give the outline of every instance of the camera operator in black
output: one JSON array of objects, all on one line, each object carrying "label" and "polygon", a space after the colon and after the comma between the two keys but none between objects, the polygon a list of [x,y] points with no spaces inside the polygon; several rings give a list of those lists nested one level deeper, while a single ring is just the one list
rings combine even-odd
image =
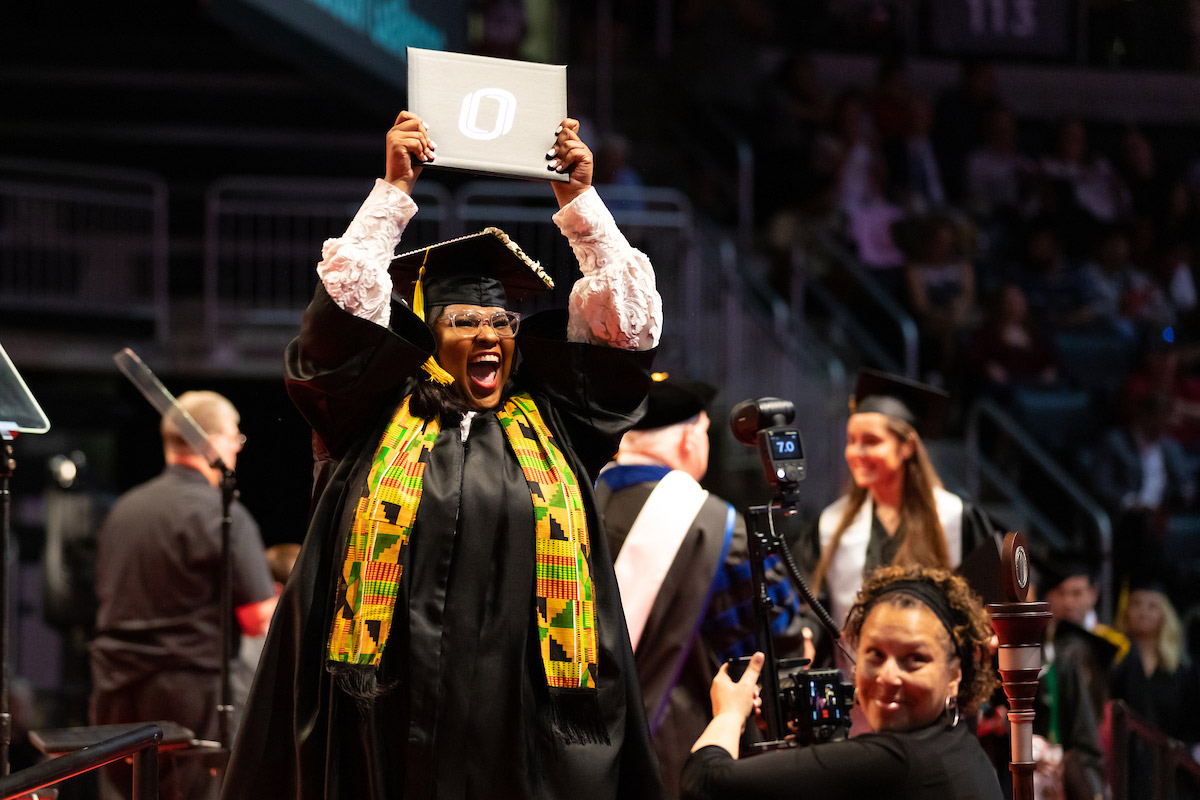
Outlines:
[{"label": "camera operator in black", "polygon": [[805,798],[837,800],[903,798],[910,800],[997,800],[1002,797],[995,770],[960,714],[967,717],[997,684],[986,647],[993,633],[981,604],[962,579],[942,570],[917,567],[884,567],[870,574],[849,614],[843,635],[857,648],[856,700],[875,732],[845,740],[773,752],[738,761],[738,739],[748,714],[760,705],[757,683],[763,658],[757,653],[740,681],[733,683],[724,666],[712,684],[713,721],[694,746],[682,778],[684,800]]}]

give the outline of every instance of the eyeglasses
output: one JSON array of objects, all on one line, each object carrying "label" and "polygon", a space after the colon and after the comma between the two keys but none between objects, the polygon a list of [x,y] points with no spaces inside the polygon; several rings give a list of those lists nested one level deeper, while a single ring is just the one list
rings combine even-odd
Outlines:
[{"label": "eyeglasses", "polygon": [[452,328],[458,335],[464,338],[470,338],[479,335],[484,324],[490,326],[498,338],[511,338],[515,336],[519,326],[520,316],[517,312],[505,311],[495,312],[489,316],[485,316],[473,311],[446,312],[442,317],[448,327]]}]

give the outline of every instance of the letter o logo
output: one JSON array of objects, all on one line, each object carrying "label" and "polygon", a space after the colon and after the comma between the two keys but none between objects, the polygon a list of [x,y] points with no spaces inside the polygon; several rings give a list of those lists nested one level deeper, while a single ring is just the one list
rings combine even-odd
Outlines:
[{"label": "letter o logo", "polygon": [[[462,103],[459,121],[459,131],[468,137],[477,140],[491,140],[508,133],[512,127],[516,109],[516,99],[511,92],[498,88],[483,88],[465,96]],[[497,105],[494,122],[490,128],[481,127],[479,123],[480,108],[483,101],[494,101]]]}]

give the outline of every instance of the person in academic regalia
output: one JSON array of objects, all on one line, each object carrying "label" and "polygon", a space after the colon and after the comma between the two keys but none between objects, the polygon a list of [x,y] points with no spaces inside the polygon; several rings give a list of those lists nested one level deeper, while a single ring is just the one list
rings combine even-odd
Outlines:
[{"label": "person in academic regalia", "polygon": [[988,537],[985,523],[958,496],[944,489],[926,452],[921,435],[937,436],[947,410],[948,394],[937,388],[899,377],[867,369],[860,370],[847,427],[845,458],[850,471],[849,486],[843,495],[820,513],[815,530],[809,530],[796,547],[803,562],[812,565],[813,591],[825,591],[833,620],[841,625],[859,589],[864,575],[877,567],[891,565],[954,569]]},{"label": "person in academic regalia", "polygon": [[[596,474],[615,451],[621,436],[641,415],[662,318],[649,259],[629,244],[591,185],[592,156],[569,118],[558,130],[548,164],[571,178],[552,185],[561,209],[553,216],[583,268],[566,311],[522,319],[509,304],[552,284],[548,275],[497,228],[392,258],[402,230],[416,211],[411,188],[435,148],[420,117],[403,111],[387,136],[387,169],[342,237],[326,241],[318,271],[321,283],[285,360],[289,393],[314,430],[315,484],[310,526],[267,641],[224,788],[225,800],[259,800],[263,797],[450,800],[469,798],[659,798],[662,792],[608,550],[591,489]],[[393,266],[398,293],[417,277],[410,307],[392,304]]]},{"label": "person in academic regalia", "polygon": [[[707,408],[716,394],[716,387],[672,372],[653,372],[646,416],[624,436],[615,460],[603,469],[597,483],[597,499],[610,544],[648,718],[665,785],[672,796],[678,796],[680,775],[692,745],[711,719],[709,688],[718,668],[726,660],[750,655],[758,649],[753,604],[755,600],[746,527],[741,515],[728,503],[699,485],[707,470],[709,453]],[[782,657],[804,655],[806,620],[779,556],[771,555],[764,563],[768,593],[773,602],[772,629],[776,652]]]}]

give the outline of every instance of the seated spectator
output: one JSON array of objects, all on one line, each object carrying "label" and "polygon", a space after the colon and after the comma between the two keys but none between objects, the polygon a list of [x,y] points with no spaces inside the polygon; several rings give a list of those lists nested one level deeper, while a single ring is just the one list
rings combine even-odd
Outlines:
[{"label": "seated spectator", "polygon": [[846,211],[846,234],[860,259],[894,296],[901,297],[904,280],[903,271],[905,256],[894,236],[895,226],[907,218],[903,208],[890,200],[884,193],[886,166],[882,160],[874,160],[869,175],[868,192],[857,205]]},{"label": "seated spectator", "polygon": [[994,65],[987,61],[969,60],[963,62],[959,81],[947,88],[938,95],[935,105],[933,139],[940,160],[942,176],[951,202],[960,202],[963,198],[966,157],[984,141],[987,120],[992,110],[1002,103],[997,91]]},{"label": "seated spectator", "polygon": [[909,101],[905,134],[890,142],[882,142],[884,155],[888,163],[890,179],[889,192],[911,213],[922,214],[945,208],[946,194],[930,135],[932,123],[932,107],[927,97],[913,96]]},{"label": "seated spectator", "polygon": [[[956,365],[959,347],[973,322],[976,305],[974,266],[963,252],[958,239],[958,229],[953,220],[943,215],[936,215],[926,219],[919,227],[916,254],[905,266],[905,276],[910,302],[921,331],[923,371],[947,376]],[[938,383],[939,378],[931,377],[929,382]]]},{"label": "seated spectator", "polygon": [[1159,391],[1143,395],[1133,410],[1133,417],[1129,423],[1109,431],[1104,437],[1094,457],[1093,488],[1096,497],[1106,505],[1114,520],[1114,586],[1119,588],[1124,580],[1137,580],[1162,573],[1162,543],[1168,515],[1192,510],[1195,497],[1195,480],[1182,447],[1166,433],[1172,405],[1170,397]]},{"label": "seated spectator", "polygon": [[1141,354],[1140,363],[1128,377],[1122,389],[1119,410],[1120,420],[1127,422],[1133,419],[1135,409],[1148,394],[1158,393],[1170,398],[1171,405],[1167,433],[1187,450],[1193,452],[1200,451],[1200,380],[1182,369],[1180,347],[1150,336]]},{"label": "seated spectator", "polygon": [[973,151],[967,160],[967,207],[977,215],[989,217],[999,214],[1015,214],[1021,206],[1025,191],[1036,170],[1036,161],[1016,150],[1016,117],[1008,107],[997,107],[989,114],[986,140],[983,146]]},{"label": "seated spectator", "polygon": [[[1132,590],[1116,621],[1117,628],[1127,635],[1132,643],[1130,655],[1114,667],[1111,673],[1110,688],[1112,698],[1123,700],[1133,712],[1143,717],[1172,738],[1192,744],[1200,740],[1200,677],[1195,666],[1184,653],[1181,622],[1171,602],[1158,584],[1148,583]],[[1130,744],[1128,797],[1153,797],[1153,755],[1133,739]]]},{"label": "seated spectator", "polygon": [[828,126],[817,133],[814,139],[812,157],[812,170],[819,183],[827,187],[830,195],[831,206],[844,213],[856,207],[871,193],[871,171],[879,154],[872,120],[864,93],[857,89],[851,88],[843,91],[835,102]]},{"label": "seated spectator", "polygon": [[894,142],[903,142],[910,127],[911,102],[914,94],[906,62],[902,57],[885,57],[877,64],[875,83],[869,98],[870,111],[874,120],[880,144],[885,147]]},{"label": "seated spectator", "polygon": [[1143,131],[1132,126],[1124,131],[1121,141],[1121,151],[1118,167],[1121,177],[1128,189],[1130,203],[1129,208],[1132,214],[1152,218],[1161,218],[1166,214],[1174,180],[1159,169],[1153,145]]},{"label": "seated spectator", "polygon": [[1024,292],[1030,312],[1034,319],[1054,330],[1068,330],[1087,326],[1092,319],[1082,270],[1066,254],[1058,227],[1050,217],[1037,217],[1030,222],[1026,229],[1022,259],[1017,265],[1013,276]]},{"label": "seated spectator", "polygon": [[992,299],[983,323],[975,333],[969,353],[968,360],[977,373],[984,393],[1005,401],[1011,389],[1026,386],[1046,386],[1054,384],[1058,378],[1058,361],[1053,342],[1038,329],[1030,318],[1024,293],[1017,284],[1006,284]]},{"label": "seated spectator", "polygon": [[1099,222],[1112,223],[1128,211],[1130,199],[1128,189],[1118,173],[1107,159],[1090,151],[1086,127],[1080,119],[1065,121],[1060,128],[1055,152],[1041,161],[1041,172],[1045,179],[1066,181],[1071,188],[1075,202]]},{"label": "seated spectator", "polygon": [[797,53],[785,58],[770,79],[763,83],[758,106],[758,122],[751,134],[756,153],[756,206],[762,218],[768,219],[783,208],[795,202],[798,195],[804,197],[813,191],[811,170],[806,162],[816,130],[829,114],[830,101],[818,77],[811,58],[807,54]]},{"label": "seated spectator", "polygon": [[1109,226],[1104,228],[1093,249],[1093,258],[1083,267],[1092,321],[1098,327],[1118,333],[1130,340],[1136,340],[1141,333],[1159,333],[1174,322],[1174,312],[1162,290],[1152,278],[1129,261],[1130,243],[1128,233],[1119,226]]}]

